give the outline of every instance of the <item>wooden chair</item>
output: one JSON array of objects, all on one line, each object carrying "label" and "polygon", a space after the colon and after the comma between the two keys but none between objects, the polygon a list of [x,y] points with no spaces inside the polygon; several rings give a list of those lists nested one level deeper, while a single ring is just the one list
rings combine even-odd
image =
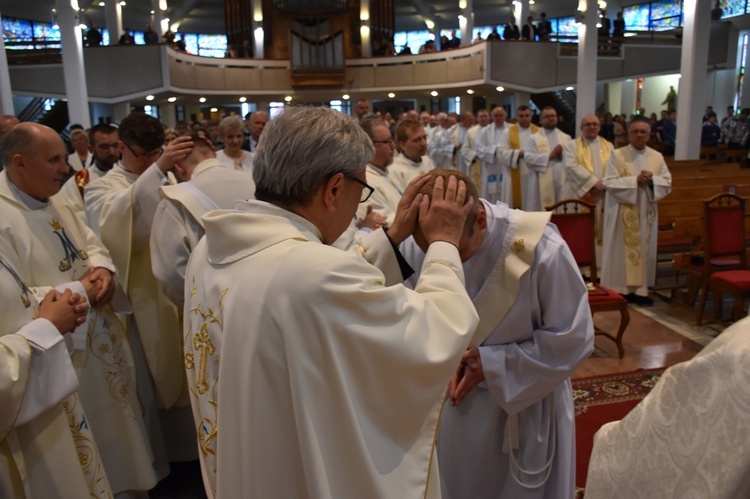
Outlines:
[{"label": "wooden chair", "polygon": [[549,211],[554,211],[551,221],[556,225],[561,235],[568,245],[577,264],[581,267],[588,266],[590,270],[590,277],[587,283],[589,291],[588,299],[592,316],[597,312],[610,311],[619,311],[621,316],[619,328],[615,336],[595,326],[595,334],[604,336],[615,342],[618,350],[619,358],[623,358],[625,353],[622,341],[623,336],[630,320],[627,301],[623,296],[597,283],[597,271],[595,251],[595,213],[596,205],[577,199],[567,199],[545,208]]},{"label": "wooden chair", "polygon": [[674,268],[687,273],[690,278],[690,286],[688,291],[687,304],[693,307],[698,290],[702,290],[703,294],[702,303],[704,302],[708,277],[715,273],[746,268],[745,239],[745,198],[729,193],[720,193],[703,202],[703,234],[702,239],[703,253],[691,255],[679,259],[675,257]]},{"label": "wooden chair", "polygon": [[717,319],[721,318],[722,299],[725,292],[735,297],[733,320],[738,320],[744,312],[744,299],[750,292],[750,272],[747,268],[747,259],[745,245],[745,199],[734,194],[724,192],[704,202],[704,272],[700,303],[696,318],[697,325],[702,324],[702,318],[709,291],[714,292],[714,315]]}]

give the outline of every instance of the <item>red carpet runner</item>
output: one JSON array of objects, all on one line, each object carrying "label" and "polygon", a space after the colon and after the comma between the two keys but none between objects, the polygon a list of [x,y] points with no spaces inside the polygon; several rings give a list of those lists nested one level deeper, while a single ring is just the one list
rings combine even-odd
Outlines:
[{"label": "red carpet runner", "polygon": [[622,419],[643,398],[647,395],[656,383],[664,369],[654,369],[615,374],[603,376],[572,380],[575,408],[576,446],[576,487],[585,487],[588,464],[592,449],[594,433],[605,423]]}]

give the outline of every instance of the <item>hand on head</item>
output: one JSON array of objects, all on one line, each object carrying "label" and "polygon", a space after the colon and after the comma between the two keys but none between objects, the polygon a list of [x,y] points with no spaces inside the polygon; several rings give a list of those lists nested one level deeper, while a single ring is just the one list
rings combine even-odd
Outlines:
[{"label": "hand on head", "polygon": [[165,173],[173,168],[176,163],[185,159],[191,152],[193,147],[193,143],[190,136],[180,136],[168,143],[163,153],[156,162],[160,170]]},{"label": "hand on head", "polygon": [[475,201],[471,195],[467,201],[465,181],[458,181],[456,177],[451,174],[446,183],[444,178],[440,176],[436,178],[431,198],[427,196],[423,197],[420,203],[419,222],[422,232],[428,244],[437,241],[446,241],[458,247],[465,228],[465,223]]}]

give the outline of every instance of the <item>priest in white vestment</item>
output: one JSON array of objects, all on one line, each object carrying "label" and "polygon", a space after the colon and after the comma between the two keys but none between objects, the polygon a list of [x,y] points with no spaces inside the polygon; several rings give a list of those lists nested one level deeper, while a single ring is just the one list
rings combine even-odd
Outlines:
[{"label": "priest in white vestment", "polygon": [[196,134],[192,134],[193,148],[189,156],[175,164],[176,174],[184,181],[176,185],[166,185],[161,188],[162,199],[156,209],[151,234],[150,245],[152,269],[165,294],[182,310],[184,303],[184,279],[188,260],[192,251],[205,232],[201,218],[209,211],[232,208],[238,200],[253,199],[255,186],[251,175],[240,171],[227,169],[217,159],[211,143]]},{"label": "priest in white vestment", "polygon": [[439,126],[431,132],[429,139],[428,150],[428,154],[434,166],[442,168],[453,168],[453,156],[455,145],[451,136],[451,126],[449,116],[445,113],[440,113],[437,115],[439,122]]},{"label": "priest in white vestment", "polygon": [[[588,304],[588,294],[575,261],[566,244],[553,225],[549,224],[550,213],[533,213],[509,209],[507,205],[478,200],[476,209],[471,214],[459,246],[469,294],[479,314],[480,324],[472,342],[480,344],[466,352],[450,385],[449,398],[442,410],[438,444],[443,499],[461,498],[488,499],[507,497],[562,499],[575,497],[575,428],[570,376],[593,350],[593,325]],[[424,259],[424,241],[419,229],[401,247],[404,257],[413,268],[419,269]],[[434,170],[432,174],[447,175],[451,172]]]},{"label": "priest in white vestment", "polygon": [[470,128],[467,132],[464,138],[460,153],[467,170],[467,174],[477,186],[482,186],[481,164],[477,152],[477,141],[478,137],[490,122],[489,113],[484,109],[477,111],[477,125]]},{"label": "priest in white vestment", "polygon": [[[161,290],[152,270],[149,242],[155,212],[160,200],[160,188],[169,182],[167,173],[190,152],[193,144],[189,136],[180,136],[163,148],[164,130],[158,119],[141,113],[133,113],[121,121],[119,131],[121,160],[107,175],[87,185],[84,192],[86,214],[89,224],[109,249],[133,308],[127,322],[128,330],[136,352],[140,395],[149,421],[149,429],[154,447],[163,450],[165,445],[171,461],[195,460],[197,456],[197,448],[192,440],[193,428],[188,393],[185,381],[180,314],[177,308]],[[161,465],[167,458],[160,454],[156,457]],[[165,443],[158,447],[162,432]],[[160,421],[155,421],[158,402],[159,415]]]},{"label": "priest in white vestment", "polygon": [[548,207],[561,200],[571,198],[570,193],[567,188],[565,166],[563,160],[563,146],[572,139],[566,134],[557,128],[558,119],[556,110],[549,106],[543,109],[540,117],[541,129],[527,139],[525,149],[525,162],[528,169],[528,178],[523,193],[523,200],[522,204],[525,211],[543,211]]},{"label": "priest in white vestment", "polygon": [[[365,165],[373,156],[372,144],[355,120],[328,108],[290,108],[268,125],[259,143],[254,172],[257,201],[240,202],[235,211],[216,211],[204,216],[206,234],[191,256],[186,277],[185,356],[194,404],[198,406],[203,469],[214,476],[205,482],[209,497],[230,497],[240,493],[245,497],[314,498],[409,498],[440,497],[434,446],[440,403],[447,383],[477,324],[477,316],[465,291],[457,245],[470,204],[465,202],[465,185],[453,179],[435,188],[446,196],[436,196],[430,203],[416,192],[427,179],[422,175],[406,191],[393,224],[386,233],[380,228],[348,252],[328,246],[346,229],[360,202],[366,202]],[[429,247],[420,279],[414,291],[405,288],[394,247],[412,232],[417,206]]]},{"label": "priest in white vestment", "polygon": [[427,137],[420,123],[410,120],[406,120],[399,123],[396,128],[396,140],[397,148],[400,152],[389,167],[389,174],[398,189],[403,193],[410,182],[419,175],[428,172],[434,167],[431,160],[427,155]]},{"label": "priest in white vestment", "polygon": [[470,111],[465,111],[460,114],[458,123],[452,128],[451,135],[451,139],[454,145],[453,161],[452,168],[457,169],[468,176],[469,174],[469,166],[470,162],[467,162],[461,153],[464,142],[470,130],[475,127],[475,119],[474,114]]},{"label": "priest in white vestment", "polygon": [[658,202],[671,192],[671,175],[662,155],[646,145],[650,135],[650,123],[644,120],[634,120],[628,127],[629,145],[615,150],[608,160],[603,180],[606,193],[604,215],[603,250],[601,284],[633,300],[648,303],[648,286],[654,286],[658,228]]},{"label": "priest in white vestment", "polygon": [[70,133],[71,144],[74,150],[74,152],[69,155],[67,159],[68,164],[76,171],[80,171],[87,168],[92,164],[93,156],[89,146],[89,139],[85,131],[81,129],[75,129]]},{"label": "priest in white vestment", "polygon": [[68,333],[84,322],[88,308],[85,297],[66,289],[63,293],[52,289],[40,303],[16,271],[17,262],[7,241],[1,240],[0,245],[0,315],[3,319],[0,331],[0,464],[0,498],[51,497],[74,499],[83,497],[110,498],[112,493],[92,434],[75,392],[78,382],[62,333]]},{"label": "priest in white vestment", "polygon": [[402,192],[391,178],[389,174],[389,167],[393,162],[395,143],[391,137],[390,131],[385,122],[378,120],[366,120],[360,124],[373,143],[376,152],[366,167],[366,175],[367,183],[375,189],[367,203],[362,203],[357,211],[357,220],[362,220],[368,215],[368,208],[386,218],[386,225],[393,224],[398,205],[402,196]]},{"label": "priest in white vestment", "polygon": [[596,433],[586,481],[586,497],[601,498],[627,497],[736,499],[750,496],[750,419],[750,318],[745,318],[729,327],[691,360],[674,365],[664,372],[651,392],[622,420],[606,424]]},{"label": "priest in white vestment", "polygon": [[529,173],[525,157],[525,150],[530,136],[538,131],[538,127],[531,123],[531,109],[525,105],[517,107],[516,116],[517,123],[506,128],[501,136],[499,150],[496,154],[500,157],[501,169],[500,201],[512,208],[525,209],[525,203],[523,196],[527,189]]},{"label": "priest in white vestment", "polygon": [[32,123],[22,123],[9,132],[4,141],[5,171],[0,174],[0,237],[8,241],[18,262],[18,270],[38,299],[52,288],[68,288],[86,297],[91,309],[88,319],[72,336],[74,353],[73,360],[80,383],[78,394],[88,417],[113,492],[145,491],[156,485],[157,477],[153,465],[153,456],[144,425],[141,406],[136,387],[136,378],[132,353],[125,329],[115,313],[126,310],[127,304],[121,289],[117,300],[112,300],[118,288],[111,256],[92,231],[81,223],[79,218],[54,197],[61,187],[61,179],[67,169],[64,144],[56,132],[48,127]]},{"label": "priest in white vestment", "polygon": [[89,133],[90,146],[93,156],[93,163],[87,168],[78,172],[65,183],[60,191],[56,196],[79,216],[84,224],[87,224],[83,199],[83,190],[87,184],[105,175],[119,160],[118,144],[119,138],[117,128],[107,124],[99,124],[92,127]]},{"label": "priest in white vestment", "polygon": [[491,113],[492,123],[482,128],[477,136],[475,149],[477,157],[481,162],[481,197],[491,202],[501,201],[504,166],[500,148],[502,135],[510,125],[505,122],[507,114],[503,106],[496,106]]},{"label": "priest in white vestment", "polygon": [[603,217],[605,189],[602,180],[605,166],[613,150],[612,144],[598,134],[601,127],[599,118],[593,114],[589,114],[582,119],[580,128],[582,135],[574,140],[567,142],[563,147],[563,160],[566,172],[567,191],[563,196],[574,198],[583,199],[596,205],[596,253],[597,265],[601,267],[603,227]]}]

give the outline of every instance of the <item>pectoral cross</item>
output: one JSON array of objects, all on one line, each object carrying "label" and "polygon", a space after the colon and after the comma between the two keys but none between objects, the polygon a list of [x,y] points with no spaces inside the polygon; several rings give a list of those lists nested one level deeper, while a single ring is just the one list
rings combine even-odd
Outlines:
[{"label": "pectoral cross", "polygon": [[215,351],[215,347],[211,340],[205,322],[201,326],[200,331],[195,334],[193,338],[193,346],[195,350],[200,352],[200,356],[198,366],[198,370],[196,378],[196,384],[199,394],[205,393],[208,389],[208,384],[206,378],[207,365],[209,356],[213,355]]}]

